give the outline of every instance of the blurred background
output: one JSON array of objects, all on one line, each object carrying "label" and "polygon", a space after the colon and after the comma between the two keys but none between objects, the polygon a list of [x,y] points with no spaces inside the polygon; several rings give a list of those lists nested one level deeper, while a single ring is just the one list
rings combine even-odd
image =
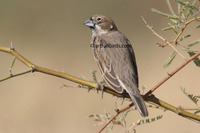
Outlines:
[{"label": "blurred background", "polygon": [[[145,93],[150,89],[170,72],[179,66],[184,60],[178,55],[172,65],[165,69],[162,66],[164,62],[173,51],[170,47],[162,48],[158,47],[156,43],[161,41],[150,32],[145,26],[141,18],[142,15],[149,24],[154,26],[154,30],[170,41],[176,36],[171,32],[162,32],[161,29],[167,26],[168,20],[150,11],[154,8],[170,13],[167,6],[166,1],[149,0],[147,1],[125,0],[100,0],[102,1],[91,0],[0,0],[0,45],[9,47],[12,42],[15,49],[26,58],[32,62],[40,66],[70,74],[79,77],[83,74],[88,80],[92,79],[88,72],[89,69],[94,70],[98,70],[89,45],[91,34],[91,30],[82,23],[94,14],[103,14],[112,18],[120,31],[128,37],[134,48],[138,65],[140,86],[146,85]],[[75,83],[55,77],[35,72],[11,79],[0,83],[0,133],[64,133],[68,132],[79,133],[93,133],[103,126],[87,116],[92,114],[115,113],[115,103],[117,98],[104,93],[104,97],[102,100],[100,92],[98,95],[94,90],[89,92],[85,89],[77,88]],[[159,98],[177,107],[180,106],[188,108],[196,107],[180,90],[180,86],[185,87],[188,92],[200,95],[199,87],[200,71],[192,62],[182,70],[159,88],[154,94]],[[164,112],[161,110],[149,108],[149,118],[164,114],[163,118],[158,121],[136,127],[136,130],[141,133],[150,132],[160,132],[164,133],[175,132],[184,133],[188,132],[193,133],[200,130],[199,124],[191,120],[179,116],[169,111]],[[0,79],[9,75],[9,68],[14,57],[0,51]],[[127,126],[142,118],[137,111],[133,111],[127,115]],[[17,60],[12,70],[13,74],[30,69]],[[186,40],[186,43],[199,38],[199,31],[193,28],[194,25],[185,31],[188,33],[192,32],[193,35],[191,39]],[[120,126],[114,126],[112,133],[121,133],[125,130]],[[118,103],[118,108],[128,105],[130,101],[126,101],[121,107],[121,102]],[[97,73],[98,79],[102,79],[98,71]],[[75,87],[62,87],[64,84]],[[175,9],[177,6],[173,0],[172,2]],[[184,52],[183,56],[188,57]]]}]

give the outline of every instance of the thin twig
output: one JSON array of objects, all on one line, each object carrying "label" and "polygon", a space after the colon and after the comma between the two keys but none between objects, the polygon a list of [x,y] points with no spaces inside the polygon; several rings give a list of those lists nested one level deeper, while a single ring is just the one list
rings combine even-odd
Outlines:
[{"label": "thin twig", "polygon": [[31,72],[33,70],[29,70],[19,73],[15,74],[11,74],[8,76],[4,78],[0,79],[0,82],[7,80],[11,78],[12,78],[26,74]]},{"label": "thin twig", "polygon": [[164,43],[166,44],[161,45],[164,47],[168,45],[172,45],[170,44],[175,43],[176,44],[178,39],[179,39],[183,32],[187,26],[189,24],[195,21],[196,20],[200,20],[200,17],[196,17],[192,19],[187,21],[188,22],[185,22],[181,30],[178,34],[174,40],[170,41],[170,43],[166,42]]},{"label": "thin twig", "polygon": [[168,73],[168,76],[167,76],[156,85],[150,90],[146,93],[144,97],[147,97],[151,94],[159,87],[169,79],[175,74],[188,64],[190,62],[194,59],[200,55],[200,51],[198,52],[194,55],[190,57],[181,65],[173,71],[170,73]]},{"label": "thin twig", "polygon": [[110,123],[111,121],[112,123],[112,120],[116,117],[122,112],[123,112],[128,109],[132,107],[134,104],[132,103],[127,106],[121,109],[116,111],[116,113],[109,119],[97,133],[101,133]]},{"label": "thin twig", "polygon": [[147,28],[151,30],[149,31],[152,31],[153,34],[162,40],[173,48],[184,60],[185,58],[173,45],[160,35],[154,31],[152,26],[149,26],[143,16],[142,15],[142,20],[143,20]]}]

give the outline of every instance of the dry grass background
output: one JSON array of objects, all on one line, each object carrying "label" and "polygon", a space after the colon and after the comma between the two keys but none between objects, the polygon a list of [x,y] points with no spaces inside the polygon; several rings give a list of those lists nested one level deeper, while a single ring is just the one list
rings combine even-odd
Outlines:
[{"label": "dry grass background", "polygon": [[[167,19],[155,14],[150,11],[151,7],[164,11],[168,11],[165,1],[151,0],[146,1],[120,0],[103,0],[99,1],[93,0],[41,0],[0,0],[0,45],[5,46],[9,46],[11,41],[18,52],[37,65],[64,72],[77,76],[84,75],[89,79],[92,79],[87,72],[88,69],[97,70],[97,67],[93,58],[91,49],[89,46],[89,42],[91,35],[91,31],[86,27],[81,24],[93,14],[103,14],[111,17],[115,22],[119,30],[125,34],[133,44],[139,69],[140,86],[146,85],[149,89],[164,77],[169,72],[177,67],[183,61],[179,56],[169,68],[165,69],[161,66],[165,60],[173,50],[169,47],[163,49],[158,47],[155,43],[160,41],[146,28],[141,19],[143,15],[150,25],[154,25],[154,29],[164,36],[172,40],[174,36],[169,32],[162,33],[161,28],[167,25]],[[87,90],[76,88],[60,88],[63,84],[72,85],[77,85],[71,82],[51,76],[38,73],[33,73],[5,81],[0,83],[0,133],[64,133],[68,132],[79,133],[92,133],[97,131],[100,127],[93,120],[88,118],[89,115],[94,113],[101,114],[106,110],[106,112],[114,113],[116,97],[105,94],[102,100],[101,95],[94,92],[87,93]],[[187,88],[189,92],[199,94],[199,88],[200,70],[191,63],[158,89],[154,94],[159,98],[175,106],[192,107],[196,106],[186,98],[179,88],[183,86]],[[147,132],[164,133],[185,133],[189,132],[192,133],[199,132],[200,128],[199,124],[190,120],[180,117],[170,111],[164,112],[160,110],[149,109],[150,118],[160,114],[164,114],[164,118],[151,124],[140,126],[136,128],[138,132],[143,133]],[[0,52],[0,78],[7,76],[9,67],[13,57],[7,54]],[[134,111],[128,115],[127,123],[130,124],[141,118],[138,112]],[[21,62],[17,61],[12,73],[20,72],[27,69]],[[124,132],[123,128],[115,126],[112,132],[119,133]],[[197,32],[197,30],[187,28],[186,32]],[[194,34],[193,39],[198,39],[200,35]],[[130,102],[125,102],[123,106],[127,105]],[[102,79],[98,72],[99,79]]]}]

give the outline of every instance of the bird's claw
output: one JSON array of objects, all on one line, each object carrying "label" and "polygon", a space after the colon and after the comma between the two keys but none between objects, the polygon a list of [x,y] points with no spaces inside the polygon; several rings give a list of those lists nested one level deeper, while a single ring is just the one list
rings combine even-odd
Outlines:
[{"label": "bird's claw", "polygon": [[98,84],[97,87],[94,88],[97,90],[97,93],[100,89],[101,91],[102,97],[103,99],[103,93],[105,86],[106,83],[103,81],[100,82],[96,84]]},{"label": "bird's claw", "polygon": [[126,91],[123,91],[122,94],[122,101],[121,105],[123,105],[126,93]]}]

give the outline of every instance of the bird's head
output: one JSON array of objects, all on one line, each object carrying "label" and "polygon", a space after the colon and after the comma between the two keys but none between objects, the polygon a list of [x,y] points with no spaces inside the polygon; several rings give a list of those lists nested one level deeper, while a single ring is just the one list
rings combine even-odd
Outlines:
[{"label": "bird's head", "polygon": [[85,25],[89,27],[90,27],[91,31],[92,29],[93,35],[101,35],[105,34],[109,32],[116,31],[117,29],[117,28],[113,21],[109,18],[103,15],[95,15],[91,17],[83,23]]}]

